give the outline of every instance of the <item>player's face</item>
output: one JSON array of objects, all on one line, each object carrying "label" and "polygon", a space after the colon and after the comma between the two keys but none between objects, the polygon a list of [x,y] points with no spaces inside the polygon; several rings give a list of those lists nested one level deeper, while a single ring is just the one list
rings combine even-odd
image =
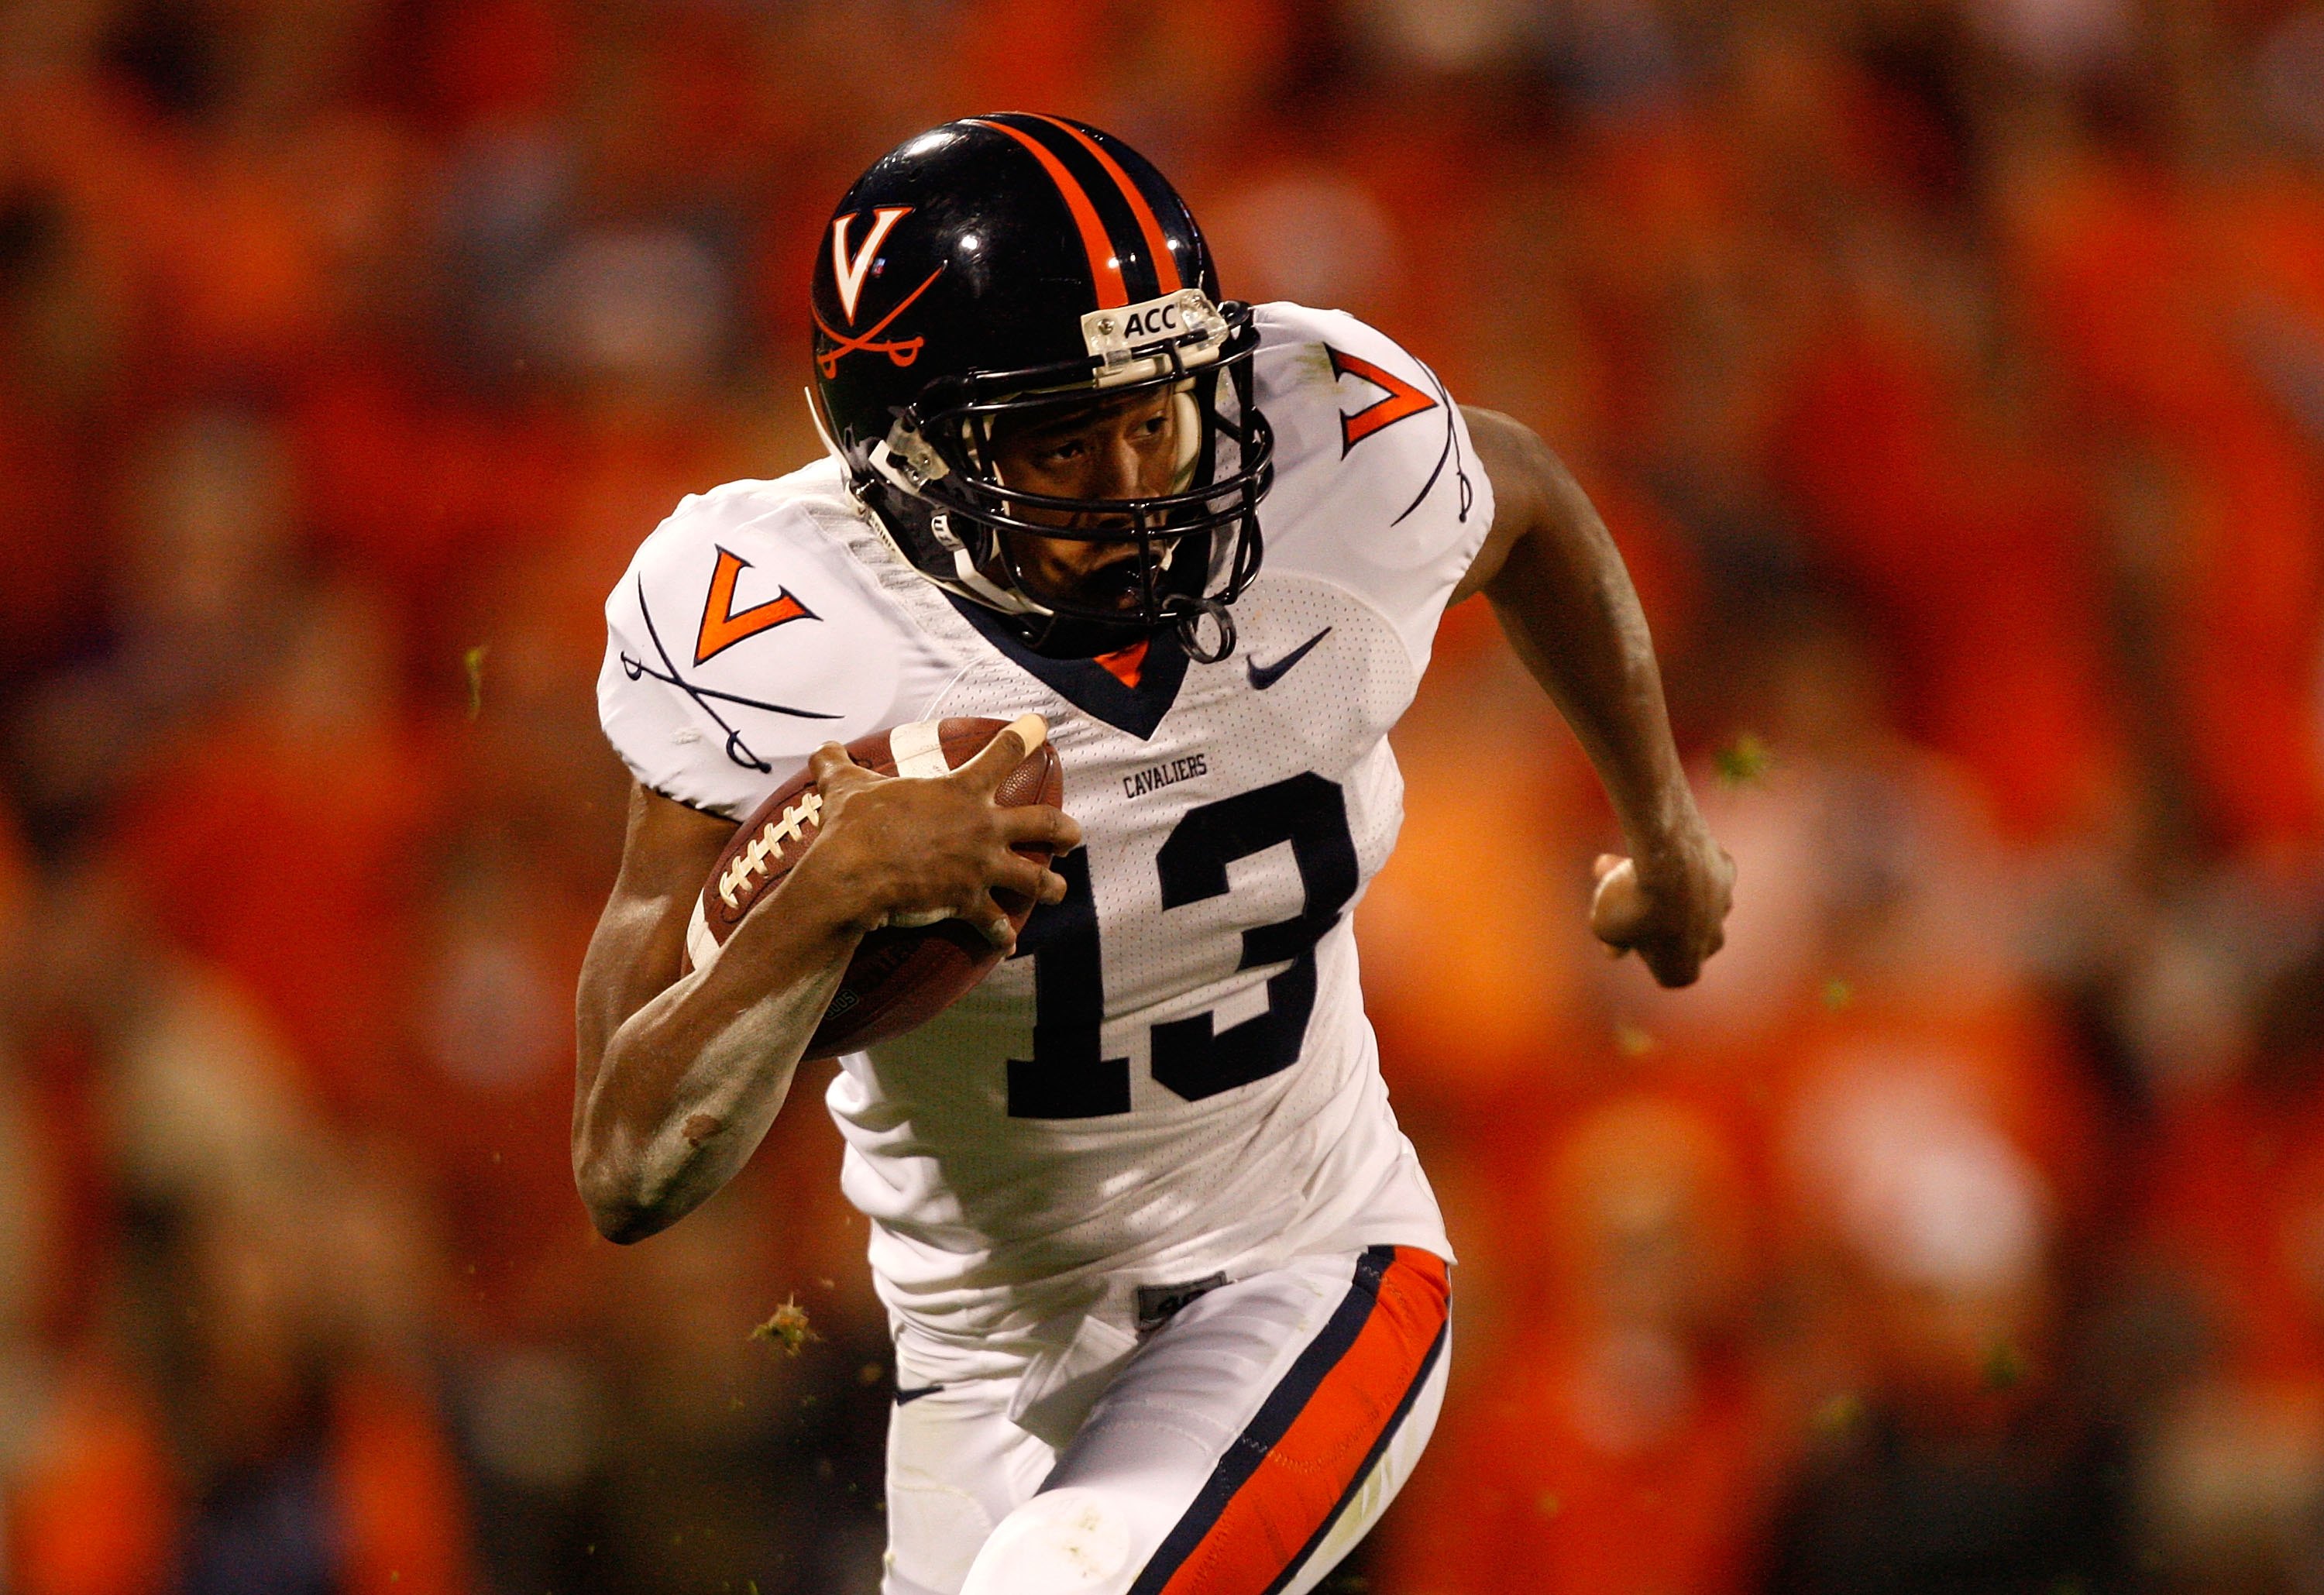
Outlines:
[{"label": "player's face", "polygon": [[[1176,488],[1181,456],[1180,419],[1185,410],[1166,392],[1148,391],[1038,415],[996,431],[991,447],[1001,484],[1044,495],[1096,500],[1158,496]],[[1134,610],[1140,595],[1136,548],[1124,543],[1010,534],[1023,577],[1038,596],[1123,611]],[[1024,518],[1076,529],[1129,528],[1128,514],[1047,511],[1027,505],[1020,512]]]}]

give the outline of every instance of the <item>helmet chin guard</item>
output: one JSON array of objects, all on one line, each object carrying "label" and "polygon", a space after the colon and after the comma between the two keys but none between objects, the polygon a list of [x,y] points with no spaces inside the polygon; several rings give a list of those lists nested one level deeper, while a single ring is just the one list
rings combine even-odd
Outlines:
[{"label": "helmet chin guard", "polygon": [[[1207,247],[1181,199],[1137,152],[1099,131],[1051,116],[1009,114],[946,124],[908,143],[873,166],[843,201],[815,276],[816,419],[852,487],[899,554],[929,580],[999,614],[1039,652],[1100,653],[1174,628],[1197,660],[1226,659],[1235,646],[1231,606],[1258,572],[1263,549],[1257,511],[1273,480],[1273,434],[1252,400],[1257,333],[1248,305],[1216,300]],[[1121,499],[1065,497],[1008,485],[996,462],[995,432],[1148,394],[1165,395],[1176,449],[1169,491]],[[1059,591],[1028,574],[1026,539],[1125,547],[1130,585],[1101,598]]]},{"label": "helmet chin guard", "polygon": [[[1236,647],[1237,632],[1231,613],[1225,599],[1207,596],[1198,600],[1194,608],[1183,613],[1176,625],[1182,644],[1190,658],[1199,663],[1216,663],[1231,656]],[[1204,619],[1213,622],[1215,642],[1206,647],[1202,641],[1201,624]]]}]

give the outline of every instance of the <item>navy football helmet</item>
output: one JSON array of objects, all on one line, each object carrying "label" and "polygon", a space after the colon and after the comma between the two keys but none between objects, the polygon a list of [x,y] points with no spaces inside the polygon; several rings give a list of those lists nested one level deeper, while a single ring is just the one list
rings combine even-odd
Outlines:
[{"label": "navy football helmet", "polygon": [[[1252,399],[1251,361],[1259,340],[1248,305],[1220,300],[1210,251],[1185,203],[1150,164],[1111,134],[1057,116],[1010,112],[950,123],[912,139],[872,165],[841,200],[817,256],[812,288],[816,410],[852,485],[900,555],[934,583],[1001,614],[1033,649],[1054,655],[1096,654],[1173,627],[1196,659],[1224,658],[1234,647],[1231,605],[1258,572],[1262,549],[1257,510],[1272,480],[1272,434]],[[1069,499],[1010,488],[994,466],[993,429],[1150,392],[1169,396],[1177,468],[1169,492],[1129,499]],[[1106,607],[1038,592],[1025,579],[1019,536],[1135,545],[1135,606]]]}]

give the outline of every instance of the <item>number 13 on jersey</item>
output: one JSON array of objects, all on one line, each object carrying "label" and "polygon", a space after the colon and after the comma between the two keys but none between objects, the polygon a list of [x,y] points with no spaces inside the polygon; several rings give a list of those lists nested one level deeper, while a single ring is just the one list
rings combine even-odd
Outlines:
[{"label": "number 13 on jersey", "polygon": [[[1266,982],[1266,1008],[1258,1015],[1221,1028],[1209,1010],[1152,1024],[1148,1029],[1154,1081],[1187,1102],[1196,1102],[1279,1073],[1299,1058],[1317,990],[1316,945],[1337,923],[1358,889],[1360,871],[1340,785],[1309,771],[1186,811],[1154,856],[1166,931],[1170,912],[1231,894],[1229,865],[1286,844],[1305,905],[1297,915],[1243,930],[1239,970],[1286,965]],[[1100,924],[1084,849],[1054,865],[1069,885],[1064,901],[1038,911],[1020,940],[1018,956],[1032,958],[1036,993],[1032,1057],[1008,1060],[1008,1111],[1012,1118],[1076,1119],[1127,1113],[1131,1106],[1130,1059],[1102,1056],[1106,999]],[[1176,945],[1198,956],[1205,939],[1188,936]]]}]

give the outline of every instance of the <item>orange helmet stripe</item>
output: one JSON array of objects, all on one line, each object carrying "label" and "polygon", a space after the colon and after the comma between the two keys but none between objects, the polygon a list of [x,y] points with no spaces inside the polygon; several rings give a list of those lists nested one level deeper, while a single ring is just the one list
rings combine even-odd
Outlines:
[{"label": "orange helmet stripe", "polygon": [[1114,158],[1080,128],[1056,117],[1039,113],[1028,113],[1069,134],[1095,158],[1103,169],[1120,189],[1139,224],[1157,276],[1159,291],[1166,294],[1176,291],[1184,285],[1175,256],[1168,248],[1157,219],[1145,196]]},{"label": "orange helmet stripe", "polygon": [[1105,227],[1087,193],[1056,156],[1029,134],[1002,123],[980,119],[975,124],[1002,133],[1019,143],[1038,159],[1063,196],[1079,228],[1091,266],[1100,309],[1120,308],[1130,302],[1120,263]]}]

